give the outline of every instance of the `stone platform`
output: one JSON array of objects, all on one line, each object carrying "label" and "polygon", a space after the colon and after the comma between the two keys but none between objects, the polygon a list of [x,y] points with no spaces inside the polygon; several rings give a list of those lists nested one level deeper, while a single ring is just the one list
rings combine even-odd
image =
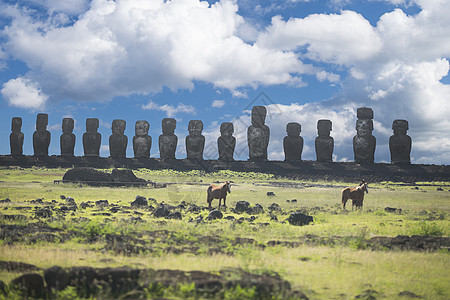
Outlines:
[{"label": "stone platform", "polygon": [[369,164],[359,164],[352,162],[340,162],[322,163],[314,161],[289,162],[279,161],[252,162],[248,161],[235,161],[227,163],[215,160],[192,161],[184,159],[166,160],[155,158],[146,159],[126,158],[86,157],[73,157],[51,156],[45,157],[25,156],[15,157],[8,155],[0,155],[0,166],[37,167],[55,168],[59,167],[66,168],[80,167],[107,168],[122,168],[137,169],[141,168],[154,169],[171,169],[180,171],[199,170],[210,172],[221,170],[228,170],[244,172],[258,172],[274,174],[278,176],[302,180],[318,180],[359,182],[362,178],[369,182],[392,181],[413,183],[423,181],[443,181],[450,182],[450,165],[397,165],[381,163]]}]

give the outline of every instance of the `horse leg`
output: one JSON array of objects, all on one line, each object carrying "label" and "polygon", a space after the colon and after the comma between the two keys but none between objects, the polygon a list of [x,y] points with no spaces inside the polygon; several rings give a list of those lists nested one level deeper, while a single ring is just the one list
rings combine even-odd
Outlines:
[{"label": "horse leg", "polygon": [[219,198],[219,210],[220,210],[222,198]]},{"label": "horse leg", "polygon": [[213,199],[211,199],[211,198],[208,194],[207,199],[207,203],[209,204],[208,208],[211,208],[211,203]]},{"label": "horse leg", "polygon": [[226,204],[226,195],[223,199],[224,205],[223,203],[223,207],[227,208],[225,207],[227,207]]}]

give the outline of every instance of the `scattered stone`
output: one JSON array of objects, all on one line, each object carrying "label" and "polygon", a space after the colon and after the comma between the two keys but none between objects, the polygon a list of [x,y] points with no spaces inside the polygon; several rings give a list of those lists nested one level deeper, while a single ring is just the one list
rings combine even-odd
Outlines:
[{"label": "scattered stone", "polygon": [[43,204],[43,200],[41,198],[37,198],[39,199],[31,200],[30,203],[35,204]]},{"label": "scattered stone", "polygon": [[148,206],[148,202],[146,198],[142,196],[138,195],[135,197],[135,201],[131,202],[131,207],[146,207]]},{"label": "scattered stone", "polygon": [[268,209],[270,212],[277,211],[281,211],[281,209],[280,205],[276,203],[272,203],[268,208]]},{"label": "scattered stone", "polygon": [[276,196],[274,192],[267,192],[267,196]]},{"label": "scattered stone", "polygon": [[74,199],[70,197],[68,197],[64,200],[66,200],[66,204],[70,206],[76,206],[76,203]]},{"label": "scattered stone", "polygon": [[6,295],[8,292],[8,287],[6,283],[0,280],[0,295]]},{"label": "scattered stone", "polygon": [[246,212],[249,214],[259,214],[264,213],[264,210],[262,206],[263,205],[257,204],[255,206],[251,207],[248,208]]},{"label": "scattered stone", "polygon": [[443,188],[439,188],[441,187],[437,188],[437,191],[443,191]]},{"label": "scattered stone", "polygon": [[62,200],[66,199],[66,196],[64,195],[60,195],[60,199]]},{"label": "scattered stone", "polygon": [[423,298],[422,296],[418,295],[415,294],[415,293],[408,291],[403,291],[401,292],[397,295],[401,297],[418,298]]},{"label": "scattered stone", "polygon": [[14,290],[18,290],[23,296],[27,297],[38,298],[42,298],[44,295],[44,281],[41,275],[34,273],[24,274],[12,280],[10,284],[10,288]]},{"label": "scattered stone", "polygon": [[93,205],[87,202],[82,202],[80,205],[81,208],[84,209],[91,207],[93,207]]},{"label": "scattered stone", "polygon": [[380,294],[375,290],[368,289],[368,290],[363,291],[363,292],[355,297],[355,299],[375,300],[376,300],[376,295]]},{"label": "scattered stone", "polygon": [[39,271],[40,269],[34,265],[21,262],[7,261],[0,261],[0,270],[6,271],[9,272],[15,272],[20,273],[32,271]]},{"label": "scattered stone", "polygon": [[387,212],[392,213],[396,213],[400,214],[402,213],[402,209],[399,208],[385,207],[384,211],[385,210]]},{"label": "scattered stone", "polygon": [[66,270],[65,270],[58,266],[54,266],[50,268],[49,268],[44,271],[44,277],[46,282],[47,288],[50,291],[54,290],[57,291],[63,290],[67,287],[69,280],[69,275]]},{"label": "scattered stone", "polygon": [[35,217],[38,218],[48,218],[52,217],[53,213],[49,208],[40,208],[42,209],[38,209],[35,213]]},{"label": "scattered stone", "polygon": [[223,214],[219,210],[215,209],[211,211],[206,219],[209,220],[221,219],[223,218]]},{"label": "scattered stone", "polygon": [[146,221],[140,217],[139,216],[137,217],[132,217],[128,219],[127,218],[127,222],[132,223],[145,223]]},{"label": "scattered stone", "polygon": [[99,200],[95,202],[95,205],[100,208],[108,207],[109,205],[108,200]]},{"label": "scattered stone", "polygon": [[272,215],[270,220],[273,221],[278,221],[278,220],[277,216],[273,215]]},{"label": "scattered stone", "polygon": [[182,220],[182,216],[181,212],[177,211],[173,212],[172,212],[165,218],[170,219]]},{"label": "scattered stone", "polygon": [[297,199],[293,199],[289,202],[294,203],[298,202],[297,201]]},{"label": "scattered stone", "polygon": [[235,219],[235,217],[233,216],[228,216],[224,217],[224,219],[232,221],[236,220]]},{"label": "scattered stone", "polygon": [[248,209],[250,205],[250,203],[246,201],[238,201],[236,204],[235,208],[235,212],[238,213],[246,212]]},{"label": "scattered stone", "polygon": [[295,212],[291,214],[287,220],[291,225],[301,226],[303,225],[307,225],[312,222],[313,222],[313,217],[311,216],[306,215],[300,212]]},{"label": "scattered stone", "polygon": [[158,218],[162,217],[166,217],[170,214],[170,210],[164,204],[160,204],[160,206],[154,211],[153,215]]},{"label": "scattered stone", "polygon": [[5,199],[0,200],[0,203],[11,203],[12,202],[9,198],[5,198]]}]

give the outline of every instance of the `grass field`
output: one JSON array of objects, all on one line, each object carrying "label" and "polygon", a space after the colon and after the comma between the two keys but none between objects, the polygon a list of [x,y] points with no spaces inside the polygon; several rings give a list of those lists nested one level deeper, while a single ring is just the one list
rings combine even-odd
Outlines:
[{"label": "grass field", "polygon": [[[124,188],[94,187],[71,184],[56,184],[52,181],[62,179],[65,169],[40,169],[2,168],[0,172],[0,199],[10,198],[11,202],[0,204],[0,215],[23,215],[27,218],[1,218],[0,225],[44,225],[59,230],[50,237],[38,240],[32,234],[20,239],[1,231],[0,260],[29,263],[43,269],[56,265],[65,268],[76,266],[113,267],[126,265],[137,268],[192,270],[217,272],[225,268],[239,268],[251,272],[276,272],[296,290],[302,291],[309,299],[372,299],[376,298],[405,299],[406,295],[416,295],[428,299],[450,299],[450,259],[448,247],[439,247],[431,251],[401,250],[384,246],[375,248],[371,241],[380,236],[387,237],[406,235],[448,237],[450,232],[450,182],[423,182],[413,186],[390,182],[370,183],[362,211],[351,211],[351,202],[345,212],[340,207],[340,193],[343,187],[358,184],[346,182],[299,182],[266,174],[223,171],[217,173],[142,170],[134,171],[137,176],[148,180],[170,183],[166,188]],[[148,203],[155,208],[162,203],[177,206],[184,201],[186,205],[206,206],[206,189],[210,183],[232,181],[232,188],[227,200],[228,209],[222,211],[225,217],[235,218],[210,221],[205,220],[209,213],[206,209],[196,213],[181,207],[182,221],[154,217],[150,208],[131,208],[130,204],[138,194],[152,200]],[[107,235],[130,236],[130,243],[142,250],[129,253],[108,245]],[[240,214],[231,211],[239,200],[263,205],[264,213],[252,216],[246,213]],[[313,225],[294,226],[285,221],[293,211],[301,211],[314,217]],[[63,213],[59,208],[66,203],[60,195],[73,198],[78,206],[76,210]],[[0,280],[8,283],[21,273],[0,270]],[[52,207],[52,217],[39,218],[35,212],[45,207]],[[97,200],[108,200],[109,207],[95,207]],[[273,203],[278,203],[282,210],[269,212],[268,207]],[[403,209],[401,213],[385,212],[386,207]],[[168,291],[161,296],[177,298],[176,294]],[[115,213],[109,212],[114,204],[119,208]],[[93,204],[81,210],[81,203]],[[276,196],[267,196],[267,192],[273,192]],[[244,238],[252,240],[240,242]],[[214,200],[213,207],[219,203]]]}]

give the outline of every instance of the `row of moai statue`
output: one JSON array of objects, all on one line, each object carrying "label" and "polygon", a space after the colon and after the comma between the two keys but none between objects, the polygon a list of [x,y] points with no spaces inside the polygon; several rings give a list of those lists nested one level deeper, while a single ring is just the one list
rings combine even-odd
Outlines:
[{"label": "row of moai statue", "polygon": [[[369,108],[357,108],[356,135],[353,139],[354,158],[356,163],[373,163],[376,144],[376,138],[372,135],[373,127],[373,110]],[[267,150],[269,142],[270,130],[265,123],[267,112],[265,106],[256,106],[252,108],[251,121],[247,134],[250,161],[267,161]],[[408,124],[407,120],[394,120],[392,127],[394,133],[389,140],[389,145],[392,163],[410,163],[411,139],[407,134]],[[334,140],[330,135],[333,123],[329,120],[319,120],[317,123],[318,135],[315,140],[315,147],[317,162],[331,162],[334,148]],[[194,160],[203,160],[203,154],[205,143],[205,138],[202,134],[203,124],[201,120],[191,120],[188,126],[189,134],[185,140],[187,159]],[[301,161],[304,140],[300,135],[302,126],[298,123],[292,122],[286,125],[287,136],[283,140],[284,153],[286,161]],[[175,153],[179,138],[175,135],[176,119],[166,118],[162,120],[162,133],[159,137],[160,159],[175,159]],[[51,135],[47,129],[48,121],[48,114],[37,114],[36,129],[33,135],[34,156],[48,156]],[[101,134],[97,132],[99,125],[99,119],[89,117],[86,121],[86,131],[83,135],[84,157],[98,157],[101,144]],[[125,158],[128,140],[125,134],[126,121],[115,119],[112,124],[112,134],[109,139],[110,157]],[[146,121],[137,121],[135,125],[135,135],[133,139],[134,158],[149,158],[152,140],[148,133],[150,124]],[[233,135],[234,128],[232,123],[226,122],[220,125],[221,136],[217,140],[220,161],[233,161],[236,139]],[[74,125],[74,120],[70,118],[64,118],[62,124],[63,133],[60,138],[61,156],[74,156],[74,150],[76,138],[73,133]],[[12,132],[10,136],[11,155],[22,155],[24,136],[21,131],[22,119],[15,116],[12,120]]]}]

